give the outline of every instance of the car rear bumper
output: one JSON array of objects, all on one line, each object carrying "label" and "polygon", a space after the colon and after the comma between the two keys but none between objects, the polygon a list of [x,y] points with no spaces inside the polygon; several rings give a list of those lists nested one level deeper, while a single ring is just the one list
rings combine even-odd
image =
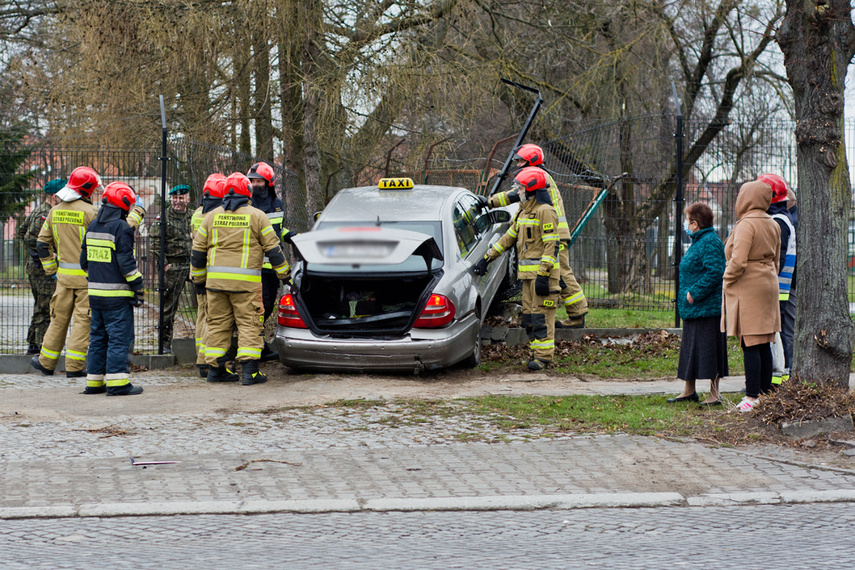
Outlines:
[{"label": "car rear bumper", "polygon": [[335,338],[316,336],[310,330],[277,327],[274,344],[282,363],[289,367],[328,371],[406,370],[413,371],[427,370],[447,367],[461,361],[472,353],[476,341],[480,343],[480,322],[473,313],[447,327],[440,329],[414,329],[405,337],[391,340],[370,338]]}]

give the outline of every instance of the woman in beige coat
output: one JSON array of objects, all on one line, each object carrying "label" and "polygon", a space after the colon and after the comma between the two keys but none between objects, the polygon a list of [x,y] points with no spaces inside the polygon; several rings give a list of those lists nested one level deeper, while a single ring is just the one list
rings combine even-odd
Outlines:
[{"label": "woman in beige coat", "polygon": [[780,328],[777,276],[781,244],[779,227],[766,212],[771,203],[772,191],[771,186],[759,181],[745,183],[739,190],[735,210],[738,219],[725,243],[725,255],[727,262],[723,278],[723,304],[722,325],[724,332],[739,339],[743,350],[746,384],[746,395],[737,407],[741,411],[750,411],[755,405],[760,394],[771,391],[772,359],[770,345]]}]

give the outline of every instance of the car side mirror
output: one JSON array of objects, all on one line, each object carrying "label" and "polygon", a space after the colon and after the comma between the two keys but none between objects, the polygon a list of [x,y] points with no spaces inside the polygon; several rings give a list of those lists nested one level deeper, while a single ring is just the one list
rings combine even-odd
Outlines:
[{"label": "car side mirror", "polygon": [[322,213],[322,211],[318,211],[314,213],[313,217],[313,221],[317,221],[321,215]]},{"label": "car side mirror", "polygon": [[498,210],[493,212],[494,216],[494,224],[502,223],[511,222],[511,215],[509,212],[502,210]]}]

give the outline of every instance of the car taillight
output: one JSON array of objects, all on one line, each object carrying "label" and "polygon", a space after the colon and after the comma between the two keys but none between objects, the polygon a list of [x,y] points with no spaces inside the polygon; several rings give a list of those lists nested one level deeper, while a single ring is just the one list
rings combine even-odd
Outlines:
[{"label": "car taillight", "polygon": [[453,320],[455,313],[455,308],[452,302],[447,297],[437,294],[432,294],[425,307],[413,326],[416,328],[433,328],[445,326]]},{"label": "car taillight", "polygon": [[287,327],[304,329],[308,328],[299,313],[295,305],[291,294],[285,294],[280,301],[278,313],[278,324]]}]

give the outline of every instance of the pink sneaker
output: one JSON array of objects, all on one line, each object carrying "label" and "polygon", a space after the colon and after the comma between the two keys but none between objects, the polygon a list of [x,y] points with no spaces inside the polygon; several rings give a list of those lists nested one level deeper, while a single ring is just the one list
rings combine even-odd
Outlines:
[{"label": "pink sneaker", "polygon": [[749,412],[759,403],[759,399],[757,400],[751,400],[746,397],[744,397],[741,401],[735,408],[740,412]]}]

